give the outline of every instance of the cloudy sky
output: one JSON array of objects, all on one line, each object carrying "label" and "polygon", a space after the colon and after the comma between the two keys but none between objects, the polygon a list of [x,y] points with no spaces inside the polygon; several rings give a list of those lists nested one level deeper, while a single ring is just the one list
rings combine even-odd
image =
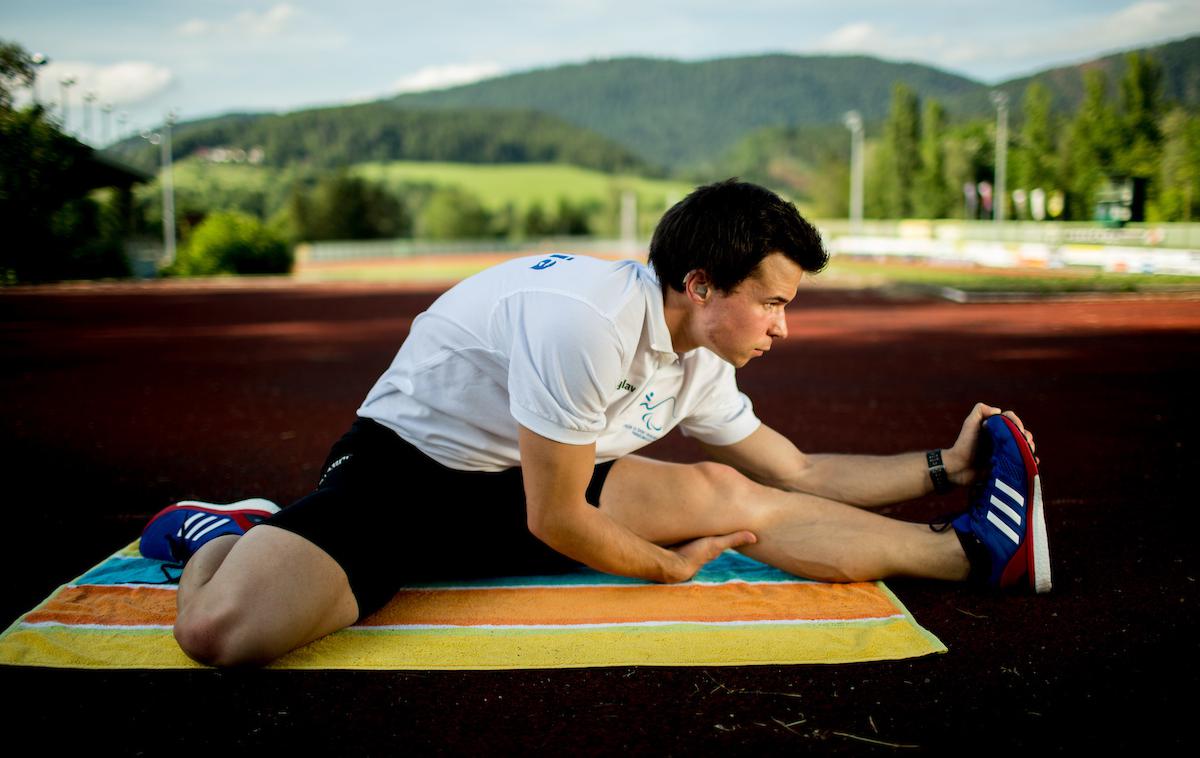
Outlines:
[{"label": "cloudy sky", "polygon": [[[64,76],[77,80],[67,92],[68,128],[79,132],[88,119],[92,141],[100,141],[104,125],[98,106],[112,103],[111,137],[123,115],[126,133],[157,123],[173,108],[183,121],[233,111],[289,110],[309,105],[368,100],[403,91],[432,88],[538,67],[632,54],[692,60],[762,53],[861,53],[896,61],[918,61],[991,84],[1045,68],[1200,33],[1200,2],[1193,0],[1012,0],[1002,3],[975,3],[964,0],[821,0],[510,0],[506,2],[471,0],[195,0],[187,3],[135,0],[0,0],[0,37],[50,57],[38,81],[41,101],[60,102]],[[95,93],[94,109],[85,115],[82,103],[86,93]]]}]

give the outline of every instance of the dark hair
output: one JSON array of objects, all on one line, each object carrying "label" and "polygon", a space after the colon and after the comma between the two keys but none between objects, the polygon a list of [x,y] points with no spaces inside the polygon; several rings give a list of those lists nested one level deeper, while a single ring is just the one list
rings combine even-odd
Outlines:
[{"label": "dark hair", "polygon": [[749,276],[767,255],[779,251],[807,272],[814,273],[824,268],[829,257],[815,228],[802,217],[794,206],[766,188],[732,179],[699,187],[665,213],[656,228],[650,245],[649,260],[659,278],[665,295],[668,286],[683,292],[685,276],[692,270],[700,269],[706,272],[714,287],[728,293]]}]

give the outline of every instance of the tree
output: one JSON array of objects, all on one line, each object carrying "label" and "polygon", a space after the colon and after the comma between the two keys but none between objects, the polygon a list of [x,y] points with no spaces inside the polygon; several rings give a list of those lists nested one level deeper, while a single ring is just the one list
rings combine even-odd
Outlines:
[{"label": "tree", "polygon": [[974,219],[980,217],[981,209],[976,206],[974,215],[969,215],[964,192],[965,184],[973,188],[982,180],[991,179],[994,150],[994,132],[987,121],[972,121],[949,128],[944,142],[945,170],[949,190],[954,198],[952,216]]},{"label": "tree", "polygon": [[1134,52],[1126,56],[1126,69],[1120,81],[1120,133],[1123,139],[1124,149],[1120,151],[1118,169],[1123,173],[1135,176],[1150,177],[1156,174],[1162,138],[1159,122],[1162,115],[1162,98],[1163,74],[1161,66],[1150,56]]},{"label": "tree", "polygon": [[574,204],[567,196],[560,196],[554,228],[555,233],[563,236],[585,235],[590,233],[589,215],[596,209],[585,203]]},{"label": "tree", "polygon": [[546,236],[552,232],[551,220],[545,210],[541,202],[534,200],[525,211],[523,229],[525,236],[532,238]]},{"label": "tree", "polygon": [[1160,191],[1153,206],[1154,215],[1165,221],[1192,221],[1200,212],[1200,117],[1191,116],[1181,108],[1174,108],[1162,121],[1163,146],[1160,174]]},{"label": "tree", "polygon": [[340,172],[321,179],[310,194],[296,188],[288,204],[296,233],[304,240],[361,239],[397,238],[411,235],[412,219],[403,203],[383,186]]},{"label": "tree", "polygon": [[1115,170],[1114,159],[1117,153],[1120,138],[1117,117],[1106,100],[1107,79],[1102,71],[1094,69],[1085,73],[1085,92],[1084,99],[1071,125],[1068,136],[1067,163],[1068,215],[1075,220],[1091,218],[1096,193],[1108,174]]},{"label": "tree", "polygon": [[36,75],[36,67],[31,57],[20,45],[0,40],[0,109],[12,107],[12,90],[17,87],[31,87]]},{"label": "tree", "polygon": [[1057,187],[1054,168],[1056,148],[1054,138],[1054,126],[1051,119],[1049,90],[1041,82],[1035,81],[1026,88],[1022,103],[1022,123],[1018,138],[1018,143],[1012,154],[1014,186],[1029,191],[1035,188],[1041,188],[1048,192]]},{"label": "tree", "polygon": [[945,218],[949,216],[955,204],[946,182],[945,173],[945,140],[946,118],[945,111],[937,100],[931,99],[926,102],[922,115],[920,135],[920,158],[913,197],[913,208],[915,216],[923,218]]},{"label": "tree", "polygon": [[111,224],[108,209],[84,196],[89,186],[85,174],[92,150],[59,131],[39,106],[13,109],[11,87],[32,84],[35,68],[29,55],[17,44],[0,41],[0,227],[6,236],[0,248],[0,283],[53,281],[58,279],[126,275],[128,268],[121,251],[119,224]]},{"label": "tree", "polygon": [[879,153],[876,175],[880,202],[880,211],[885,218],[904,218],[913,214],[913,189],[920,167],[919,139],[920,135],[920,126],[918,118],[919,100],[915,92],[904,83],[898,82],[893,87],[891,106],[884,127],[883,144]]},{"label": "tree", "polygon": [[481,238],[489,235],[490,216],[474,195],[458,188],[447,187],[436,190],[431,196],[420,218],[420,228],[421,236],[431,239],[447,240]]}]

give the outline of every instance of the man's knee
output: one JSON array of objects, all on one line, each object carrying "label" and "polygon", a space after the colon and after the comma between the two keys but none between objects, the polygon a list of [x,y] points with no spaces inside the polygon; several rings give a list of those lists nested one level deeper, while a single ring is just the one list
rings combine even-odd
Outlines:
[{"label": "man's knee", "polygon": [[701,462],[692,465],[702,481],[714,508],[729,514],[733,519],[731,523],[735,529],[754,529],[761,526],[769,511],[762,495],[765,488],[747,477],[732,466],[714,462]]},{"label": "man's knee", "polygon": [[179,612],[174,628],[174,635],[181,648],[190,658],[207,665],[226,667],[261,662],[247,644],[248,640],[247,617],[235,605],[227,604],[217,607],[195,604]]}]

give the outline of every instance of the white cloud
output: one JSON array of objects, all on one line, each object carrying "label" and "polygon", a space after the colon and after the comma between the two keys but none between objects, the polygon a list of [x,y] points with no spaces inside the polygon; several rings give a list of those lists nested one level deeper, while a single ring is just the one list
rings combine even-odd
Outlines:
[{"label": "white cloud", "polygon": [[213,29],[213,25],[209,22],[199,19],[191,19],[179,26],[177,31],[184,36],[194,37],[206,35]]},{"label": "white cloud", "polygon": [[274,36],[280,34],[297,15],[296,8],[286,3],[279,3],[261,14],[253,11],[244,11],[237,14],[234,18],[234,23],[241,29],[254,36]]},{"label": "white cloud", "polygon": [[115,105],[129,105],[147,100],[164,91],[171,83],[174,77],[169,69],[160,65],[139,61],[127,61],[106,65],[69,61],[52,61],[39,72],[37,83],[39,98],[42,102],[58,101],[61,97],[61,80],[73,79],[75,83],[69,86],[68,101],[77,106],[82,103],[85,94],[94,93],[99,103],[109,103]]},{"label": "white cloud", "polygon": [[868,23],[859,22],[846,25],[839,28],[825,37],[818,45],[822,49],[832,51],[864,51],[884,36],[875,27]]},{"label": "white cloud", "polygon": [[951,62],[967,64],[987,62],[991,60],[1014,64],[1029,61],[1028,70],[1106,56],[1118,50],[1145,47],[1153,44],[1147,40],[1164,40],[1182,37],[1200,30],[1200,5],[1191,0],[1140,0],[1115,11],[1038,27],[1013,30],[1004,34],[992,46],[980,46],[970,54],[960,56]]},{"label": "white cloud", "polygon": [[896,60],[928,59],[932,52],[944,48],[946,40],[940,35],[903,35],[892,29],[865,22],[854,22],[840,27],[818,41],[815,49],[826,52],[844,54],[859,53]]},{"label": "white cloud", "polygon": [[1144,46],[1147,39],[1177,38],[1195,33],[1200,27],[1200,5],[1190,0],[1165,2],[1158,0],[1145,0],[1132,4],[1109,15],[1097,19],[1080,30],[1080,37],[1091,38],[1076,40],[1075,46],[1081,48],[1085,45],[1107,49]]},{"label": "white cloud", "polygon": [[424,67],[412,74],[401,78],[393,84],[393,90],[398,93],[432,90],[470,83],[499,75],[503,71],[497,63],[480,63],[456,64]]},{"label": "white cloud", "polygon": [[1033,70],[1052,65],[1106,55],[1117,50],[1147,46],[1147,40],[1179,38],[1200,30],[1200,4],[1192,0],[1139,0],[1111,12],[1097,11],[1087,15],[1072,15],[1066,19],[1044,22],[1026,19],[1018,23],[991,23],[983,19],[970,20],[955,33],[906,33],[900,28],[860,21],[844,24],[819,40],[815,49],[839,54],[860,53],[895,60],[914,60],[957,70],[1011,70],[1015,67]]},{"label": "white cloud", "polygon": [[256,38],[261,39],[276,38],[295,33],[313,19],[305,19],[306,13],[286,2],[277,4],[262,12],[252,10],[240,11],[231,17],[219,20],[210,20],[194,18],[188,20],[176,27],[176,32],[182,36],[196,38],[206,37],[215,38]]}]

